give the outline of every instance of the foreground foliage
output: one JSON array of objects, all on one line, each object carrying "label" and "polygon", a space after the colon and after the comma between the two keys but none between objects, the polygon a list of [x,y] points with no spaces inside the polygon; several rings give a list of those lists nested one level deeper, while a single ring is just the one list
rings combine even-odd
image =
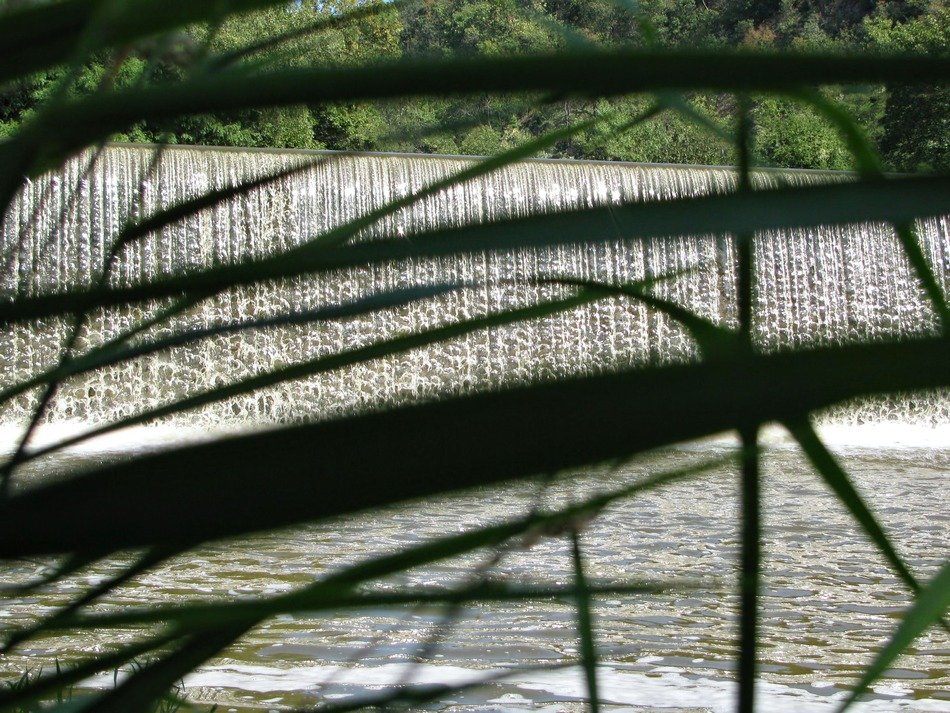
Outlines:
[{"label": "foreground foliage", "polygon": [[[626,133],[657,119],[726,144],[740,166],[736,193],[490,222],[393,241],[353,242],[354,236],[419,196],[410,196],[287,252],[234,266],[215,267],[122,287],[109,281],[128,248],[160,228],[250,189],[241,185],[130,223],[116,237],[96,284],[65,293],[9,293],[0,304],[0,321],[9,326],[31,319],[65,318],[68,327],[59,365],[27,382],[4,384],[3,399],[34,389],[38,395],[34,418],[2,472],[0,558],[57,556],[50,581],[117,553],[136,551],[135,563],[28,630],[9,632],[9,647],[52,630],[98,630],[121,624],[153,624],[139,640],[0,692],[0,709],[15,710],[149,653],[154,657],[111,690],[57,705],[64,710],[130,711],[154,706],[183,675],[224,651],[250,628],[276,613],[379,605],[361,596],[358,585],[441,559],[497,545],[542,526],[565,531],[611,502],[686,477],[700,477],[708,465],[658,474],[633,486],[565,508],[423,543],[348,567],[286,595],[223,605],[132,610],[109,617],[87,615],[86,607],[124,582],[210,539],[340,516],[405,500],[633,456],[660,446],[731,430],[741,436],[742,526],[739,709],[753,710],[761,555],[758,431],[767,422],[787,427],[834,494],[918,600],[854,689],[858,696],[919,633],[940,622],[948,603],[947,566],[929,584],[910,571],[876,518],[808,422],[811,412],[856,396],[950,386],[950,309],[914,235],[914,219],[950,213],[950,178],[940,173],[888,178],[860,124],[814,85],[912,85],[916,92],[943,92],[950,81],[950,59],[921,53],[892,58],[866,54],[603,47],[565,43],[553,54],[533,24],[519,21],[508,38],[519,46],[486,46],[459,18],[478,18],[484,4],[446,3],[442,28],[457,29],[451,38],[423,37],[429,43],[474,44],[482,53],[398,62],[398,38],[381,19],[397,13],[393,7],[348,6],[307,26],[299,18],[271,48],[289,48],[293,62],[247,62],[259,49],[242,31],[285,12],[277,1],[233,0],[210,7],[145,0],[65,0],[10,8],[0,18],[0,80],[15,88],[45,76],[44,103],[21,114],[0,148],[0,207],[6,210],[24,179],[58,166],[73,153],[118,135],[153,139],[168,131],[201,133],[231,114],[238,140],[259,142],[264,134],[246,132],[276,116],[288,144],[319,115],[329,130],[359,124],[360,101],[425,98],[399,110],[445,122],[440,106],[470,106],[472,96],[528,103],[549,129],[553,97],[587,116],[609,107],[611,120],[581,121],[572,115],[554,130],[511,134],[511,148],[428,190],[432,192],[556,146],[591,140],[616,157],[625,145],[647,146],[656,160],[690,158]],[[65,377],[136,357],[145,347],[130,340],[146,327],[184,313],[195,303],[233,287],[345,266],[382,264],[419,256],[613,240],[618,234],[631,239],[716,232],[734,234],[740,257],[740,327],[730,331],[653,296],[649,286],[565,282],[569,296],[373,344],[367,348],[268,372],[144,412],[137,417],[30,452],[25,446]],[[563,380],[174,449],[17,493],[9,486],[21,464],[108,430],[177,413],[270,384],[439,342],[475,330],[548,316],[609,297],[637,300],[678,320],[695,339],[704,357],[696,363]],[[752,235],[756,230],[871,220],[891,222],[941,325],[940,334],[912,341],[763,355],[752,345]],[[819,120],[834,128],[858,173],[853,183],[752,191],[755,122],[770,112],[786,118],[785,106],[806,124]],[[469,601],[492,598],[575,595],[592,709],[596,707],[596,652],[589,597],[599,589],[588,580],[575,536],[575,585],[568,589],[516,592],[477,587],[451,592],[409,591],[404,601]],[[83,354],[80,336],[92,309],[148,302],[167,297],[160,311],[109,344]],[[295,43],[331,26],[346,63],[332,69],[321,62],[335,47],[314,42],[316,57],[300,56]],[[472,152],[491,152],[509,144],[475,116],[464,138]],[[424,289],[354,306],[369,311],[432,296]],[[703,113],[724,95],[737,120],[726,127]],[[650,34],[654,18],[623,7],[617,18]],[[157,350],[209,335],[184,334],[146,348]],[[262,468],[273,473],[265,493],[256,487]],[[382,49],[365,56],[354,50],[370,40]],[[321,443],[321,462],[311,461],[313,442]],[[266,10],[245,26],[245,12]],[[182,54],[169,72],[168,51]],[[421,693],[394,693],[404,703]]]}]

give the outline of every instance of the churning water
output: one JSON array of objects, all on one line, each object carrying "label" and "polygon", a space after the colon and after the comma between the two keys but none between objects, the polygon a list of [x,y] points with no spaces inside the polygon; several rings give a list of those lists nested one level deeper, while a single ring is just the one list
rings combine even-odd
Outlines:
[{"label": "churning water", "polygon": [[[314,162],[313,167],[187,219],[123,250],[112,283],[125,284],[265,256],[297,245],[471,165],[466,159],[375,155],[341,156],[298,153],[165,149],[154,165],[155,152],[141,147],[109,147],[90,165],[89,154],[73,160],[60,172],[29,184],[3,222],[4,293],[33,294],[92,284],[114,239],[131,214],[144,215],[198,195],[293,165]],[[540,289],[527,283],[540,276],[569,276],[616,282],[691,270],[657,287],[656,292],[724,325],[735,324],[735,255],[728,237],[699,236],[643,242],[617,240],[582,249],[570,247],[409,261],[230,291],[151,331],[150,335],[350,301],[365,295],[419,285],[458,282],[479,285],[408,308],[385,310],[360,318],[217,337],[69,381],[49,411],[49,421],[106,421],[267,369],[374,342],[385,337],[536,300]],[[631,301],[615,299],[528,325],[515,325],[237,398],[185,417],[185,423],[270,422],[338,415],[378,404],[579,371],[688,359],[695,349],[684,331],[668,318]],[[891,230],[878,224],[762,234],[756,238],[755,338],[763,349],[924,333],[934,329],[935,321]],[[573,162],[531,162],[515,165],[430,196],[385,218],[362,236],[406,236],[423,229],[548,211],[722,192],[734,186],[734,172],[726,169]],[[57,322],[47,321],[0,334],[4,378],[23,377],[56,363],[59,353]],[[838,420],[938,423],[950,421],[950,400],[944,395],[883,402],[836,414]],[[945,291],[950,283],[950,218],[944,216],[921,225],[922,247]],[[141,307],[95,313],[81,343],[95,346],[134,325],[145,312]],[[760,185],[841,180],[828,174],[785,172],[758,175]],[[23,419],[31,402],[25,396],[8,409],[6,421]]]},{"label": "churning water", "polygon": [[[35,294],[92,284],[113,239],[133,211],[137,216],[281,167],[315,161],[307,170],[186,220],[125,250],[112,283],[119,285],[262,256],[294,246],[470,165],[468,159],[166,149],[152,170],[152,151],[109,146],[88,170],[89,154],[27,187],[3,222],[4,293]],[[727,237],[701,236],[640,242],[618,239],[585,249],[563,248],[411,261],[231,291],[148,333],[156,337],[180,329],[331,305],[398,288],[455,281],[481,285],[419,304],[341,321],[220,337],[68,381],[48,412],[49,431],[122,416],[267,369],[374,342],[385,337],[537,300],[533,278],[554,275],[621,281],[697,268],[657,287],[657,292],[725,325],[735,324],[735,254]],[[596,519],[583,534],[590,578],[602,583],[676,579],[691,585],[659,595],[605,596],[596,605],[602,695],[609,707],[725,712],[733,706],[736,603],[733,594],[737,538],[736,475],[725,469],[617,505]],[[577,656],[574,608],[569,600],[464,607],[449,618],[438,606],[275,617],[185,680],[187,698],[241,710],[307,706],[402,682],[461,682],[516,666],[568,661]],[[792,447],[778,443],[765,456],[766,591],[764,600],[761,701],[764,711],[831,711],[892,629],[910,597]],[[515,325],[241,397],[183,416],[150,434],[158,442],[181,427],[235,426],[329,417],[386,404],[573,372],[689,359],[695,348],[676,323],[619,298],[531,325]],[[720,442],[651,454],[618,471],[588,471],[541,488],[532,483],[396,508],[339,522],[204,547],[117,590],[98,609],[193,599],[223,600],[288,591],[351,562],[469,527],[523,514],[539,502],[560,503],[728,448]],[[755,337],[762,350],[927,333],[935,322],[892,233],[881,225],[757,235]],[[363,235],[410,236],[416,230],[511,215],[725,191],[735,184],[728,169],[531,161],[458,186],[388,216]],[[887,450],[876,445],[840,454],[913,570],[923,578],[937,570],[950,530],[946,509],[947,443]],[[950,639],[936,627],[923,636],[877,685],[864,711],[950,711]],[[572,669],[527,672],[432,704],[434,710],[575,710],[585,693],[581,674]],[[550,537],[498,557],[482,574],[507,583],[570,584],[570,552],[563,537]],[[947,394],[925,394],[852,406],[825,416],[825,422],[944,426],[950,421]],[[4,385],[56,363],[63,324],[48,320],[0,333]],[[6,672],[95,653],[135,633],[120,631],[36,640],[1,663]],[[104,563],[33,596],[0,602],[0,624],[7,630],[49,613],[110,572]],[[439,564],[378,585],[384,591],[410,583],[438,587],[470,580],[486,560],[474,557]],[[105,341],[139,321],[151,306],[96,312],[80,341],[85,348]],[[950,286],[950,219],[922,223],[924,250],[945,290]],[[83,467],[114,457],[104,444],[30,466],[20,483],[44,476],[44,470]],[[760,185],[842,179],[823,174],[789,172],[758,175]],[[26,395],[2,413],[5,424],[22,421],[33,403]],[[6,581],[24,581],[38,564],[7,564]],[[110,685],[111,673],[89,685]]]},{"label": "churning water", "polygon": [[[496,672],[510,672],[511,678],[440,699],[418,711],[582,711],[586,691],[580,669],[517,672],[513,669],[576,661],[579,646],[572,600],[470,604],[453,613],[438,605],[389,607],[276,616],[255,628],[222,656],[208,662],[183,682],[189,701],[220,704],[222,712],[300,708],[378,693],[398,683],[465,683]],[[723,467],[691,480],[620,502],[597,517],[581,535],[588,577],[599,585],[649,581],[676,581],[681,587],[664,593],[597,597],[594,609],[605,710],[732,713],[737,603],[734,593],[738,548],[738,484],[735,469]],[[763,592],[760,709],[772,713],[832,713],[896,625],[912,597],[797,451],[779,442],[764,454],[765,588]],[[644,475],[724,453],[729,444],[721,442],[655,453],[617,471],[595,469],[565,477],[545,488],[535,482],[427,501],[334,522],[199,548],[117,590],[93,609],[102,613],[149,604],[225,601],[287,593],[354,562],[420,544],[426,540],[523,515],[538,505],[556,507],[594,492],[612,490]],[[913,571],[928,578],[940,567],[950,529],[945,493],[950,451],[930,448],[848,448],[838,453]],[[453,588],[484,579],[509,585],[570,585],[573,580],[569,540],[557,534],[507,550],[494,562],[488,552],[433,565],[371,585],[365,592],[392,592],[406,587]],[[950,636],[933,626],[895,663],[856,712],[950,711]],[[141,637],[135,630],[106,630],[79,635],[41,637],[3,660],[2,669],[10,674],[54,661],[69,662]],[[0,602],[0,627],[26,626],[114,572],[121,563],[103,563],[32,596]],[[4,572],[6,581],[25,581],[39,572],[37,563],[9,563]],[[101,458],[86,454],[56,467],[84,466]],[[111,671],[87,685],[111,686]]]}]

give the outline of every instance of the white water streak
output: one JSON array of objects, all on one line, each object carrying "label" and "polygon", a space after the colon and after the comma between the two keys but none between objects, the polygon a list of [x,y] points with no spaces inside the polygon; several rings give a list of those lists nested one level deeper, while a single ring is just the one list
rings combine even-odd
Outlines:
[{"label": "white water streak", "polygon": [[[390,289],[458,280],[488,285],[401,309],[310,327],[291,327],[216,338],[67,381],[47,417],[54,422],[112,420],[208,388],[292,362],[368,344],[379,339],[536,300],[538,291],[525,283],[537,275],[564,275],[624,282],[693,266],[699,269],[657,289],[658,293],[724,325],[735,324],[735,255],[729,238],[707,236],[639,242],[617,241],[586,248],[560,248],[415,261],[231,291],[149,333],[156,337],[182,329],[334,304]],[[567,373],[688,359],[695,353],[689,338],[675,323],[628,301],[613,300],[531,325],[516,325],[236,398],[185,418],[190,424],[270,423],[338,415],[378,405]],[[296,153],[167,149],[154,176],[145,175],[153,153],[144,147],[108,147],[86,176],[89,154],[70,161],[62,171],[29,183],[3,221],[2,254],[14,257],[0,288],[8,294],[34,294],[92,284],[111,242],[133,212],[142,216],[186,199],[319,156]],[[927,333],[935,320],[890,229],[878,224],[758,235],[756,245],[756,339],[766,349]],[[238,262],[288,249],[471,164],[465,159],[371,155],[327,158],[318,166],[192,217],[124,251],[113,283],[127,284],[209,266]],[[722,192],[733,187],[734,174],[727,169],[574,162],[531,162],[515,165],[426,199],[383,220],[371,234],[397,236],[421,229],[579,207]],[[0,333],[3,382],[8,385],[55,363],[64,327],[54,319]],[[895,421],[934,424],[950,422],[950,401],[944,393],[867,405],[834,415],[835,421]],[[924,249],[946,292],[950,283],[950,218],[923,223]],[[135,324],[144,313],[141,307],[96,312],[82,343],[94,346]],[[759,176],[762,185],[823,180],[821,173],[792,172]],[[4,421],[24,419],[31,402],[26,396],[5,411]]]}]

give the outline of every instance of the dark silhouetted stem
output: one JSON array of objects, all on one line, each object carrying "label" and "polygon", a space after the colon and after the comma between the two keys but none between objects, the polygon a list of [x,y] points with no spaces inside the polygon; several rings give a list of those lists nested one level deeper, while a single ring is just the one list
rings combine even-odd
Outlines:
[{"label": "dark silhouetted stem", "polygon": [[594,639],[590,592],[584,572],[583,561],[578,534],[575,529],[571,534],[572,550],[572,557],[577,593],[578,632],[580,640],[581,656],[588,692],[589,706],[591,713],[599,713],[600,708],[597,678],[597,654]]},{"label": "dark silhouetted stem", "polygon": [[759,457],[757,439],[758,427],[742,429],[741,519],[740,628],[739,651],[739,690],[738,713],[752,713],[754,709],[754,692],[757,663],[757,623],[761,560],[761,539]]}]

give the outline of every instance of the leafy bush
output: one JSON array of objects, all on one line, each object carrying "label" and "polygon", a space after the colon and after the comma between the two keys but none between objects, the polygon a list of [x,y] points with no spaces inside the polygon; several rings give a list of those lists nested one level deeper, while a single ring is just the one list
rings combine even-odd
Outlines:
[{"label": "leafy bush", "polygon": [[[394,3],[367,13],[362,0],[324,2],[265,7],[256,12],[188,26],[175,34],[138,43],[113,80],[117,86],[129,86],[147,70],[151,80],[174,80],[202,48],[235,61],[274,68],[352,65],[370,61],[554,51],[567,47],[590,46],[641,48],[739,47],[763,50],[778,48],[833,54],[858,50],[939,53],[947,48],[947,9],[939,2],[890,3],[877,6],[870,2],[815,3],[670,0],[641,1],[635,14],[619,0],[511,0]],[[544,104],[498,93],[480,97],[444,96],[438,100],[414,98],[393,110],[387,103],[351,104],[226,111],[192,117],[187,126],[177,119],[143,119],[120,133],[133,141],[308,148],[411,151],[459,153],[463,139],[470,131],[500,131],[511,146],[510,128],[520,135],[537,137],[585,107],[573,98]],[[950,129],[941,120],[945,88],[850,84],[846,94],[834,92],[875,144],[884,139],[883,156],[888,167],[905,171],[920,163],[942,171]],[[846,154],[828,127],[822,127],[819,152],[806,150],[816,123],[787,103],[779,112],[772,100],[757,110],[757,125],[769,149],[767,160],[790,167],[822,168],[837,164]],[[718,146],[710,147],[689,125],[663,116],[666,130],[640,126],[644,151],[628,145],[607,150],[584,141],[566,141],[545,152],[552,157],[597,158],[606,155],[641,161],[649,155],[694,164],[728,161]],[[14,130],[44,99],[48,87],[56,85],[58,67],[37,72],[8,87],[0,107],[0,132]],[[100,77],[110,72],[107,53],[90,54],[84,64],[85,81],[74,82],[73,92],[91,93]],[[733,107],[728,98],[707,103],[703,110],[719,125],[733,122]],[[427,126],[452,127],[440,141],[418,135],[417,114],[427,114]],[[604,99],[623,113],[629,104],[625,99]],[[333,22],[340,13],[348,13],[349,22]],[[260,39],[282,35],[280,44]]]}]

